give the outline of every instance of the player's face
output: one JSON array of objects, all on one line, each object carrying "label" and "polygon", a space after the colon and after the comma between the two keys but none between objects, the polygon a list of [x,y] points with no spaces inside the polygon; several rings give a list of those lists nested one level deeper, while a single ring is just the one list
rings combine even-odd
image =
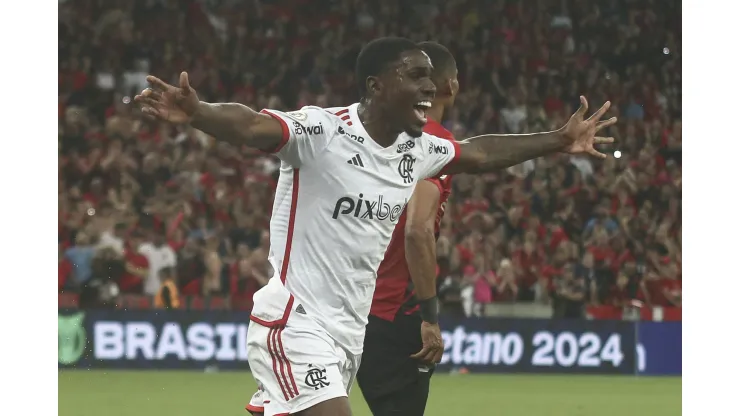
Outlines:
[{"label": "player's face", "polygon": [[427,121],[426,112],[431,107],[431,103],[435,96],[436,90],[431,78],[433,68],[430,59],[424,52],[417,50],[402,54],[400,64],[395,71],[391,70],[385,76],[386,91],[385,100],[388,114],[399,129],[414,137],[420,136],[423,128]]},{"label": "player's face", "polygon": [[450,91],[451,95],[449,100],[447,104],[449,109],[452,105],[453,105],[458,92],[459,92],[459,88],[458,71],[456,67],[455,67],[454,71],[454,75],[450,79]]}]

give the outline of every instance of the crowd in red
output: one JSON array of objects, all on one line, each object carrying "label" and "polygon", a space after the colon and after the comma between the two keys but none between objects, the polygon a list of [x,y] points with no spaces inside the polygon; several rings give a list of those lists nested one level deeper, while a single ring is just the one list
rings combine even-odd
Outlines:
[{"label": "crowd in red", "polygon": [[637,299],[652,305],[681,306],[681,2],[653,0],[472,1],[468,0],[427,1],[424,6],[403,2],[300,0],[239,2],[159,0],[69,0],[59,5],[59,293],[89,293],[99,303],[120,304],[120,294],[155,295],[162,275],[175,274],[181,294],[199,300],[210,296],[234,308],[249,309],[252,295],[270,276],[268,226],[278,161],[253,150],[221,147],[200,131],[143,120],[131,102],[132,95],[145,87],[148,72],[173,82],[180,70],[189,70],[190,80],[203,100],[241,102],[253,108],[295,109],[304,105],[335,106],[357,101],[353,71],[354,58],[364,42],[377,36],[400,35],[419,41],[433,39],[449,47],[457,59],[461,92],[444,125],[459,139],[488,132],[524,133],[561,127],[584,93],[595,107],[608,99],[621,122],[607,133],[618,140],[605,161],[559,155],[533,161],[484,177],[457,176],[438,244],[440,292],[448,302],[461,298],[469,314],[486,302],[539,301],[565,305],[591,303],[622,305]]}]

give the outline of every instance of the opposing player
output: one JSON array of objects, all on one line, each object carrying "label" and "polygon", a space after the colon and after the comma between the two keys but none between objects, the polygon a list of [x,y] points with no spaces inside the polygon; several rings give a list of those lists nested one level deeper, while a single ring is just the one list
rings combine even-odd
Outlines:
[{"label": "opposing player", "polygon": [[[429,386],[435,363],[440,361],[444,351],[438,321],[436,289],[436,241],[447,200],[451,191],[451,175],[441,175],[419,182],[404,212],[400,217],[382,263],[379,268],[373,300],[367,325],[361,366],[356,378],[366,401],[374,416],[423,416],[429,392]],[[453,135],[440,124],[446,110],[452,106],[459,88],[456,61],[447,48],[435,42],[423,42],[418,45],[430,58],[433,66],[432,79],[436,87],[436,94],[431,107],[427,112],[427,122],[423,132],[449,140],[454,140]]]},{"label": "opposing player", "polygon": [[177,88],[154,77],[147,78],[154,85],[135,97],[145,115],[176,123],[188,123],[221,141],[275,153],[282,161],[270,226],[270,261],[276,273],[255,295],[247,341],[249,366],[261,390],[265,415],[351,416],[348,394],[358,369],[377,271],[397,222],[418,180],[445,173],[482,172],[499,169],[554,152],[589,153],[603,157],[593,146],[611,139],[594,137],[597,130],[617,120],[597,122],[609,107],[608,103],[586,121],[586,102],[562,129],[551,132],[516,136],[504,135],[479,136],[458,143],[421,132],[435,93],[430,59],[412,41],[401,38],[381,38],[366,44],[357,59],[357,77],[363,96],[362,101],[344,108],[325,109],[309,106],[290,113],[273,110],[258,112],[238,103],[212,104],[200,101],[183,71]]}]

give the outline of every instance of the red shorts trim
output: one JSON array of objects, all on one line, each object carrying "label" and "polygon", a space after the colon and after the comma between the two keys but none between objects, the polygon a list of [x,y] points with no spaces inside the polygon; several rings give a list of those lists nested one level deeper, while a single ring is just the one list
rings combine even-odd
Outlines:
[{"label": "red shorts trim", "polygon": [[273,371],[286,401],[288,401],[298,396],[298,390],[292,372],[290,363],[285,354],[282,344],[281,335],[284,327],[274,327],[268,332],[267,341],[268,351],[272,359]]},{"label": "red shorts trim", "polygon": [[248,403],[245,407],[245,411],[246,410],[252,414],[254,415],[258,413],[260,413],[264,414],[264,407],[253,406],[249,404]]}]

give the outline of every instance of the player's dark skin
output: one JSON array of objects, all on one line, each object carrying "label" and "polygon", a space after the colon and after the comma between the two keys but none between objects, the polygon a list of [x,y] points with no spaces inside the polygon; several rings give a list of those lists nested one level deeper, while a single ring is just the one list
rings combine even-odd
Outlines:
[{"label": "player's dark skin", "polygon": [[[189,124],[222,142],[269,151],[276,149],[283,139],[281,123],[269,115],[259,113],[239,103],[208,103],[200,101],[194,89],[190,86],[187,73],[180,73],[179,86],[170,85],[152,75],[146,78],[152,86],[134,98],[145,116],[162,120],[175,124]],[[596,137],[596,132],[616,122],[616,118],[599,121],[609,108],[609,101],[589,118],[585,119],[588,106],[585,98],[581,96],[581,107],[562,128],[552,132],[518,135],[486,135],[469,138],[459,143],[460,153],[456,163],[447,170],[450,174],[489,172],[516,165],[525,161],[557,152],[586,153],[603,159],[607,156],[594,149],[594,144],[611,143],[613,138]],[[360,118],[371,137],[382,146],[390,146],[402,131],[414,137],[420,137],[423,125],[414,114],[414,105],[421,100],[432,101],[436,90],[431,79],[432,65],[427,55],[420,50],[411,50],[401,54],[398,60],[378,76],[368,77],[366,81],[367,92],[359,111]],[[351,412],[348,398],[342,397],[326,401],[298,413],[303,416],[350,416]]]}]

